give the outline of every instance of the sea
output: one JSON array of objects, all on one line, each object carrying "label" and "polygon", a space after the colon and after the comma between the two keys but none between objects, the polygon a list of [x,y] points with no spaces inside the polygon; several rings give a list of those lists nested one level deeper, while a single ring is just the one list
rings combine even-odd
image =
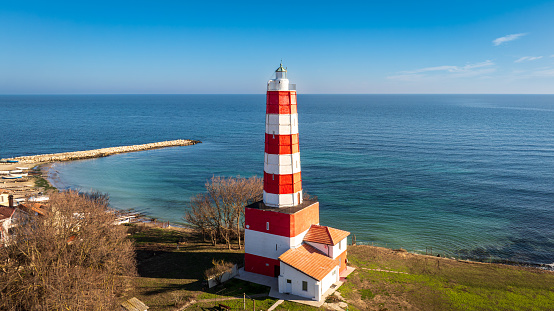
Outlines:
[{"label": "sea", "polygon": [[[298,101],[301,161],[304,191],[320,200],[320,223],[349,231],[358,243],[405,249],[412,252],[483,261],[516,263],[554,268],[554,95],[300,95]],[[162,221],[182,224],[192,196],[203,192],[205,183],[213,176],[263,176],[265,116],[265,94],[249,95],[66,95],[0,96],[0,158],[84,150],[178,139],[201,140],[201,144],[122,154],[102,158],[53,164],[48,177],[58,188],[109,193],[112,207],[120,209],[133,209]]]}]

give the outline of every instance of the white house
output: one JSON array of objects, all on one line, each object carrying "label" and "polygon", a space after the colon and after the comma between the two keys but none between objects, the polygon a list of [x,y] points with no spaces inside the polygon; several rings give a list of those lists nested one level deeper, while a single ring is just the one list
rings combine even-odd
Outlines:
[{"label": "white house", "polygon": [[16,220],[18,217],[18,209],[12,207],[0,206],[0,242],[5,242],[8,236],[12,233],[12,228],[16,227]]},{"label": "white house", "polygon": [[325,292],[330,288],[332,284],[339,280],[339,274],[346,269],[346,240],[349,232],[324,226],[312,225],[304,237],[303,243],[299,247],[290,249],[279,257],[280,263],[280,274],[278,278],[279,286],[279,292],[292,294],[312,299],[318,301]]},{"label": "white house", "polygon": [[9,206],[9,196],[12,195],[13,195],[13,191],[5,189],[0,188],[0,206]]}]

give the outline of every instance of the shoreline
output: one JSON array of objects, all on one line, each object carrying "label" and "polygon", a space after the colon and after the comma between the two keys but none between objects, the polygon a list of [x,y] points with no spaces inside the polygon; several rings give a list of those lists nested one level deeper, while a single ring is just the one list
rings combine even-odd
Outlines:
[{"label": "shoreline", "polygon": [[[177,140],[165,141],[145,144],[113,147],[81,151],[68,152],[15,157],[0,159],[0,171],[10,171],[18,169],[23,166],[25,166],[24,170],[29,173],[27,176],[17,179],[0,179],[0,188],[12,191],[14,195],[14,199],[27,201],[31,197],[59,190],[51,180],[50,172],[51,168],[54,163],[98,158],[117,154],[144,151],[171,147],[195,145],[202,142],[198,140],[189,140],[179,139]],[[143,220],[155,221],[155,218],[142,214]],[[136,212],[132,212],[122,209],[116,209],[122,213],[141,214]],[[7,160],[13,160],[18,162],[8,164]]]}]

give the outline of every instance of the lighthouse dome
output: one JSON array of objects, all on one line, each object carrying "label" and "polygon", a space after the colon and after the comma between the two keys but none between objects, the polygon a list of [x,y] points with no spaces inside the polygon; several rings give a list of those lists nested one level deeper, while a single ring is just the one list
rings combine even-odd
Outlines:
[{"label": "lighthouse dome", "polygon": [[294,84],[290,84],[288,79],[287,78],[287,69],[283,66],[282,62],[281,62],[279,67],[276,69],[275,74],[275,78],[268,81],[268,91],[284,91],[295,90],[295,86]]}]

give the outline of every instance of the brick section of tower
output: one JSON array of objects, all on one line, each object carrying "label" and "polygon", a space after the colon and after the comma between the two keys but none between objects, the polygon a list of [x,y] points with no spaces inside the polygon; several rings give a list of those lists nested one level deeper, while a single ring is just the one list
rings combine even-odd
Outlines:
[{"label": "brick section of tower", "polygon": [[296,91],[267,91],[266,100],[266,114],[296,114],[297,110]]},{"label": "brick section of tower", "polygon": [[298,208],[277,209],[264,207],[262,202],[257,202],[250,205],[245,208],[245,225],[247,229],[291,238],[296,236],[309,229],[311,225],[319,223],[319,202],[310,202],[306,201]]},{"label": "brick section of tower", "polygon": [[266,206],[262,201],[251,204],[245,208],[245,248],[244,267],[245,271],[274,277],[278,276],[279,268],[279,256],[289,249],[301,245],[303,238],[312,224],[319,224],[319,202],[315,201],[305,201],[300,205],[288,208],[273,208]]},{"label": "brick section of tower", "polygon": [[299,134],[283,135],[274,135],[266,133],[265,138],[265,152],[269,154],[290,154],[299,152]]}]

